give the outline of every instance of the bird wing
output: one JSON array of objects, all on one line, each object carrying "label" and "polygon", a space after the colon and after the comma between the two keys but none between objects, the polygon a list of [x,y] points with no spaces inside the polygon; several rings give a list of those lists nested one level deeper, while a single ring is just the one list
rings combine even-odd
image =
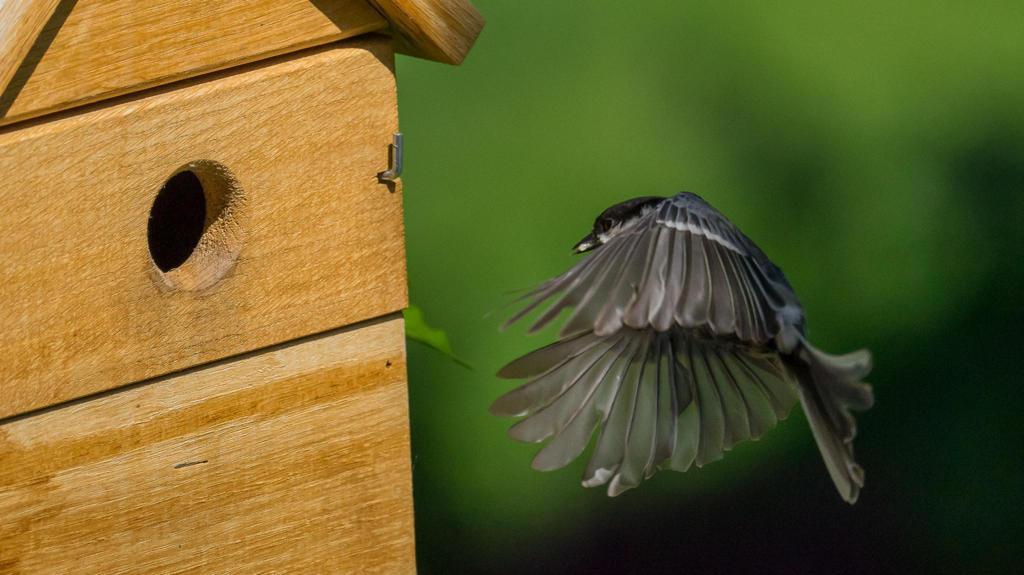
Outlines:
[{"label": "bird wing", "polygon": [[802,329],[803,315],[799,302],[780,269],[770,262],[763,252],[722,214],[694,194],[683,193],[659,203],[566,272],[542,284],[521,298],[527,305],[504,324],[509,325],[549,301],[551,305],[532,323],[531,332],[546,326],[566,307],[574,310],[559,334],[563,337],[592,331],[598,335],[609,335],[624,327],[667,331],[676,325],[688,328],[705,328],[713,335],[730,334],[743,341],[761,344],[781,334],[786,348],[792,347]]},{"label": "bird wing", "polygon": [[564,467],[583,452],[597,427],[601,431],[583,477],[583,485],[590,487],[609,483],[608,493],[613,496],[635,486],[659,469],[686,470],[718,459],[737,442],[762,435],[787,415],[797,399],[796,386],[776,353],[758,350],[744,344],[695,338],[679,329],[663,332],[625,328],[607,337],[587,333],[560,341],[523,356],[502,369],[499,375],[508,378],[531,378],[528,383],[500,397],[490,408],[496,416],[526,416],[509,430],[511,438],[535,443],[552,438],[536,455],[532,466],[540,471]]}]

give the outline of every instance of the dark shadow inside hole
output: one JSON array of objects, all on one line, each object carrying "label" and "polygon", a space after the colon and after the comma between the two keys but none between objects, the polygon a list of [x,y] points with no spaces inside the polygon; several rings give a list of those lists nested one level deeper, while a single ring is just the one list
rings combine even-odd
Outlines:
[{"label": "dark shadow inside hole", "polygon": [[203,233],[206,216],[206,200],[202,184],[194,172],[186,170],[171,177],[160,190],[151,209],[148,225],[148,244],[153,261],[161,271],[166,272],[178,267],[186,261],[198,244]]}]

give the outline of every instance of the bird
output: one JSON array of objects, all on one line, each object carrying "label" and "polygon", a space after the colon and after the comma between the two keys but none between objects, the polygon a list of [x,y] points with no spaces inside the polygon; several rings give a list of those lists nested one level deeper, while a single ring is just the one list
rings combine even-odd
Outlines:
[{"label": "bird", "polygon": [[821,351],[807,340],[804,309],[781,269],[733,223],[696,193],[682,192],[670,197],[642,196],[607,207],[595,220],[591,231],[573,247],[574,254],[586,254],[567,271],[538,285],[514,301],[522,307],[503,324],[503,330],[540,308],[544,309],[527,330],[533,334],[571,308],[554,342],[510,362],[498,371],[499,378],[528,380],[500,397],[489,407],[493,415],[521,418],[507,431],[511,438],[525,442],[547,442],[531,461],[534,469],[546,471],[562,468],[582,455],[594,434],[598,435],[582,477],[583,487],[606,486],[610,497],[638,486],[660,470],[684,471],[716,461],[741,440],[757,439],[785,418],[798,400],[801,404],[828,472],[842,499],[853,504],[864,484],[864,471],[854,458],[853,442],[857,432],[854,411],[868,410],[874,403],[873,388],[862,380],[872,369],[871,353],[865,349],[837,356]]}]

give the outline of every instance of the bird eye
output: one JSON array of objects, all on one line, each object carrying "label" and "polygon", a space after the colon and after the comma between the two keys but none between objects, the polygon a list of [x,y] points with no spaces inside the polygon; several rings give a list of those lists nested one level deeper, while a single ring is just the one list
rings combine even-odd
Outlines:
[{"label": "bird eye", "polygon": [[611,229],[613,224],[612,220],[608,219],[602,219],[599,224],[601,231],[606,233]]}]

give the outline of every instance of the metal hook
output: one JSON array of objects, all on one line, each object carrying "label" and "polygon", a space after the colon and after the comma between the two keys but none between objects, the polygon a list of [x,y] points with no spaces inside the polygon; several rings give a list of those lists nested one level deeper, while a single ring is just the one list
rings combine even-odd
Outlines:
[{"label": "metal hook", "polygon": [[401,176],[403,168],[403,136],[401,132],[396,132],[393,137],[393,142],[389,147],[389,169],[378,174],[379,180],[383,182],[395,182],[397,178]]}]

